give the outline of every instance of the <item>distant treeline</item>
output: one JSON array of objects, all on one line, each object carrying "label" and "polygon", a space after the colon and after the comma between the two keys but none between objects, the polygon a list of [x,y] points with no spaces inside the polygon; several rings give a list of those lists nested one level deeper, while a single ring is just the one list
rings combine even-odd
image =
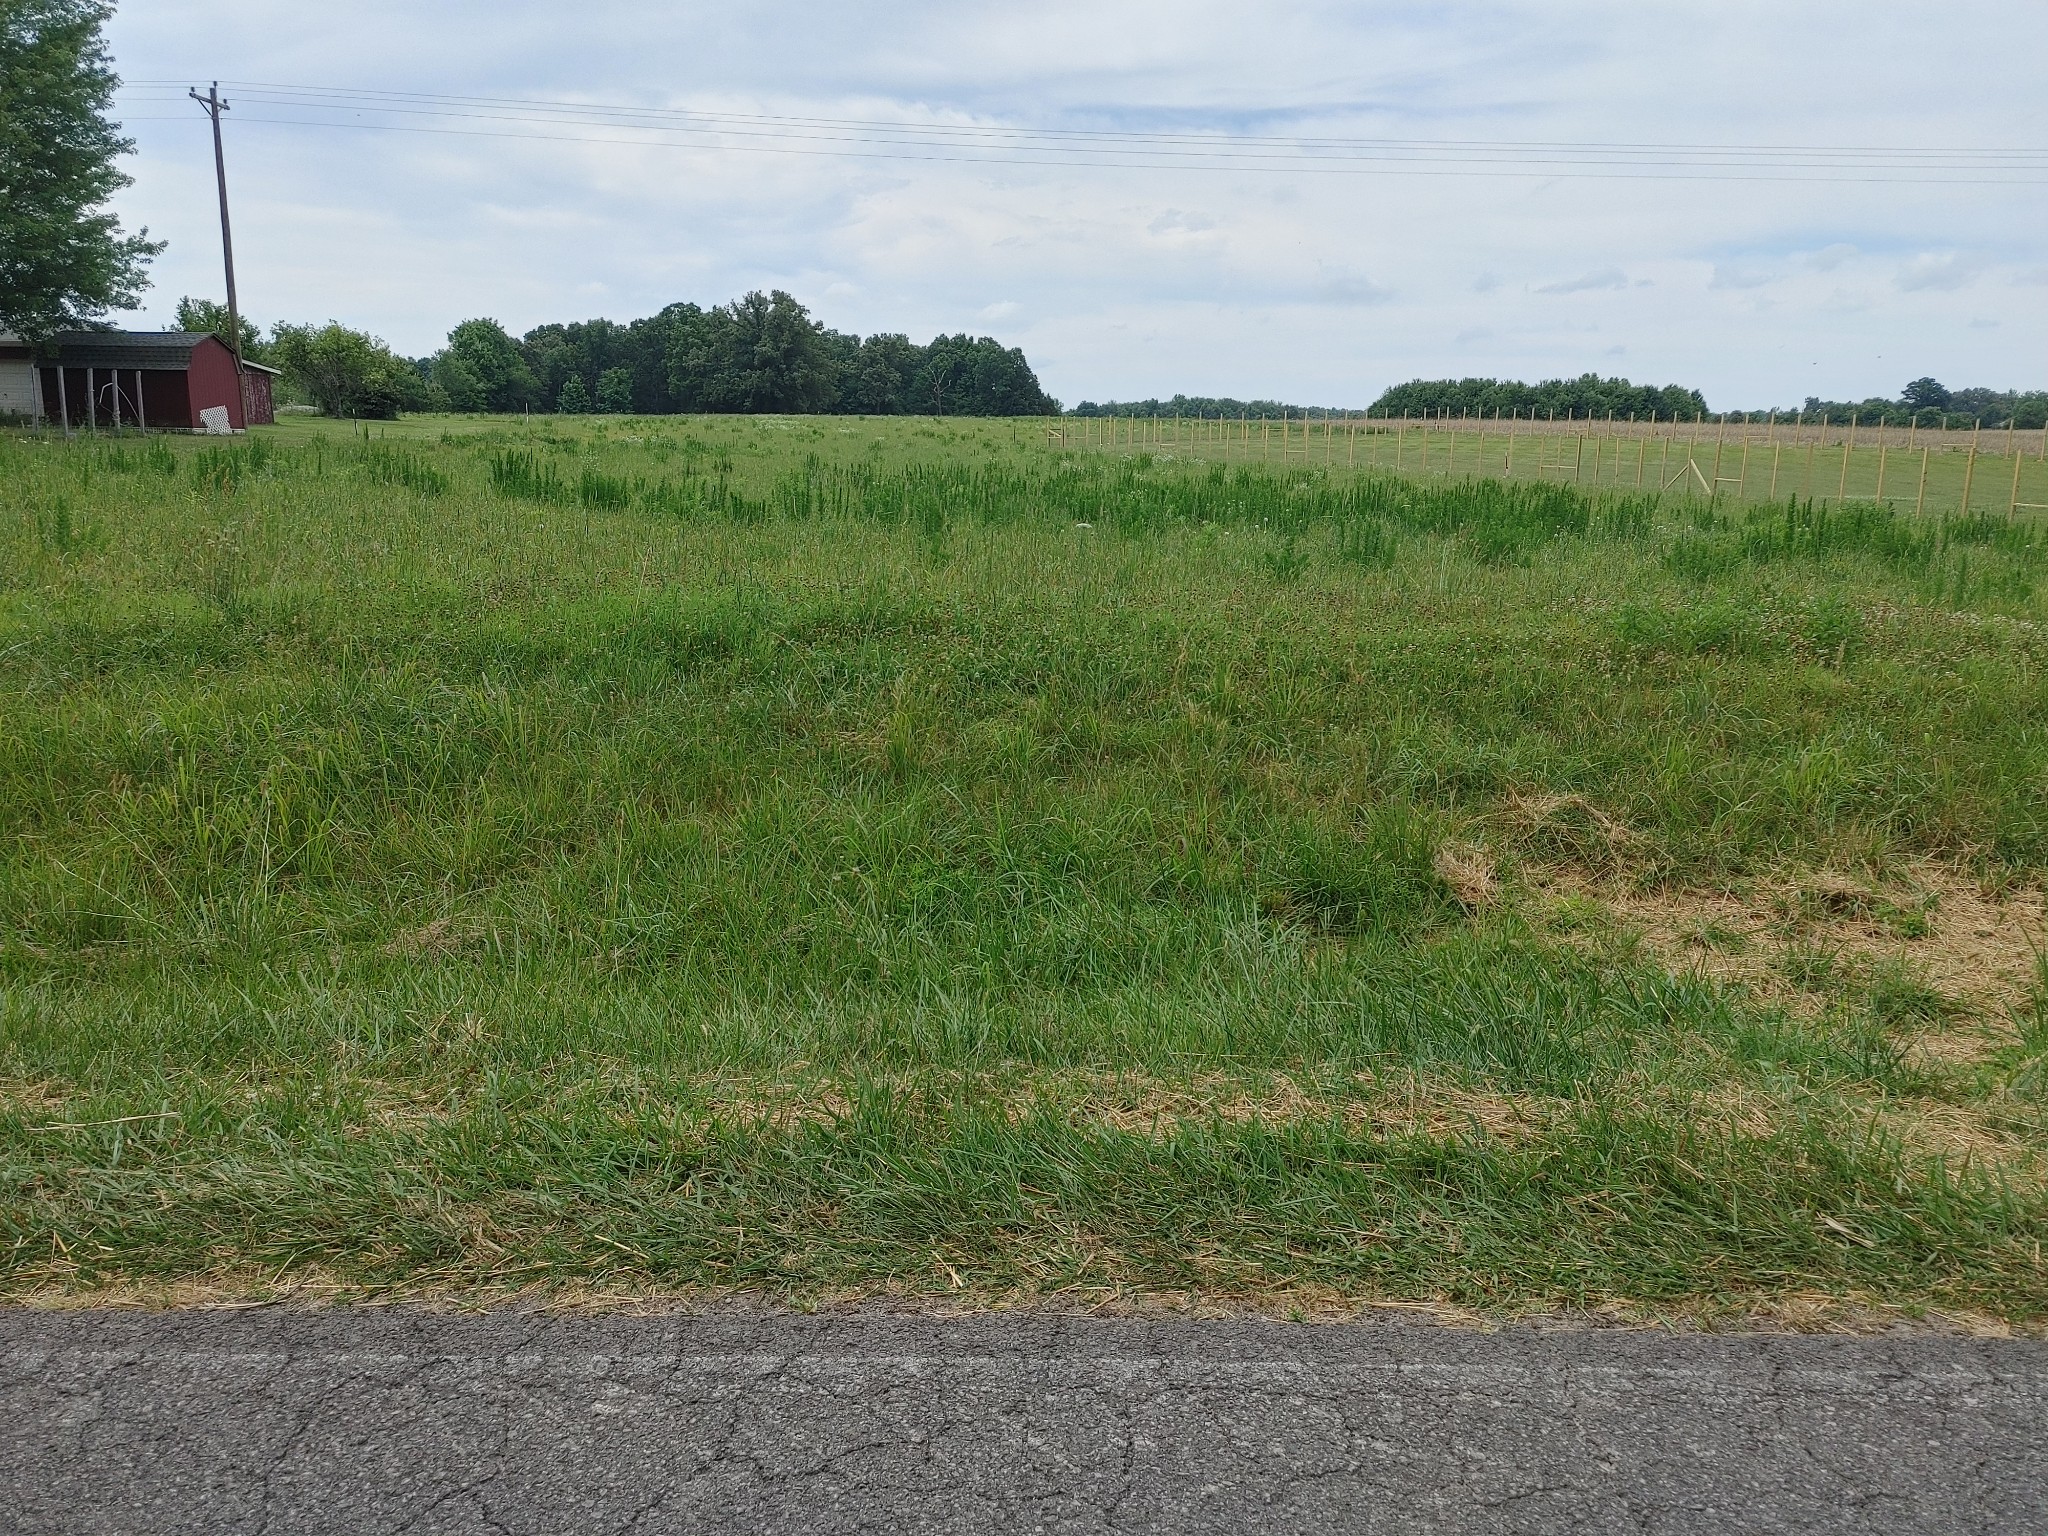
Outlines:
[{"label": "distant treeline", "polygon": [[1895,399],[1873,398],[1858,402],[1835,402],[1809,397],[1801,407],[1716,414],[1709,411],[1701,391],[1671,384],[1660,388],[1588,374],[1570,380],[1556,379],[1535,384],[1491,379],[1416,380],[1389,388],[1364,412],[1273,401],[1191,396],[1104,403],[1084,401],[1070,413],[1077,416],[1114,416],[1248,419],[1375,417],[1501,417],[1658,421],[1710,419],[1765,421],[1769,416],[1845,425],[1853,420],[1869,425],[1965,428],[1974,425],[2038,430],[2048,423],[2048,391],[1948,390],[1932,377],[1915,380]]},{"label": "distant treeline", "polygon": [[1659,388],[1588,373],[1573,379],[1552,379],[1532,385],[1518,381],[1477,378],[1454,380],[1416,380],[1390,388],[1373,404],[1373,414],[1399,416],[1509,416],[1568,419],[1599,418],[1650,420],[1690,419],[1707,411],[1701,392],[1673,384]]},{"label": "distant treeline", "polygon": [[1774,413],[1779,420],[1799,418],[1839,425],[1849,424],[1903,426],[1916,423],[1923,428],[2012,427],[2036,431],[2048,425],[2048,391],[2000,391],[1987,388],[1969,388],[1950,391],[1933,378],[1921,378],[1908,385],[1897,400],[1875,397],[1859,402],[1828,401],[1809,396],[1802,406],[1769,411],[1731,413],[1736,419],[1763,420]]},{"label": "distant treeline", "polygon": [[1082,402],[1068,414],[1079,417],[1116,417],[1277,420],[1283,418],[1340,418],[1354,413],[1335,408],[1297,406],[1273,400],[1247,401],[1224,397],[1196,397],[1177,395],[1168,400],[1153,399],[1123,402]]},{"label": "distant treeline", "polygon": [[[621,413],[831,413],[1020,416],[1057,414],[1060,404],[1045,394],[1022,351],[988,337],[940,336],[923,346],[888,332],[864,338],[827,329],[788,294],[777,290],[706,309],[692,303],[673,304],[652,317],[623,323],[604,320],[542,325],[515,339],[495,320],[477,318],[454,327],[443,350],[423,359],[398,359],[377,339],[341,326],[277,326],[269,339],[244,322],[246,354],[285,369],[289,390],[334,415],[385,419],[404,411]],[[178,311],[186,329],[226,331],[226,317],[210,302],[185,300]]]},{"label": "distant treeline", "polygon": [[1574,380],[1552,380],[1534,385],[1493,379],[1417,380],[1388,389],[1365,411],[1271,401],[1177,395],[1171,399],[1079,404],[1071,414],[1079,416],[1117,416],[1249,419],[1377,417],[1478,416],[1509,415],[1568,418],[1605,417],[1612,411],[1619,419],[1688,419],[1707,410],[1701,393],[1673,385],[1661,389],[1588,374]]}]

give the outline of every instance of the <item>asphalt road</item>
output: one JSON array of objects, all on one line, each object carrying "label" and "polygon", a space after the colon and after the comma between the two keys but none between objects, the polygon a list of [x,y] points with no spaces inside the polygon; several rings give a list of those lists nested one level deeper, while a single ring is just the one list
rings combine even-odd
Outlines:
[{"label": "asphalt road", "polygon": [[1864,1339],[1523,1330],[1486,1334],[1405,1322],[1319,1325],[999,1316],[964,1322],[868,1311],[805,1317],[743,1308],[656,1319],[364,1310],[152,1313],[0,1311],[0,1528],[10,1532],[429,1533],[1214,1531],[1559,1532],[2048,1532],[2048,1344],[1900,1335]]}]

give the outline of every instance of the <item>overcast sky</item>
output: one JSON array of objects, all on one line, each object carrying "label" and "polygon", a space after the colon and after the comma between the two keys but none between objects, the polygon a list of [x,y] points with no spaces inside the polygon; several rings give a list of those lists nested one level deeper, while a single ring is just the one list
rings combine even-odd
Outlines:
[{"label": "overcast sky", "polygon": [[[786,136],[743,150],[559,141],[548,128],[421,118],[436,134],[258,121],[293,114],[247,97],[227,129],[242,305],[260,321],[341,319],[419,355],[463,318],[488,314],[517,332],[548,320],[639,317],[680,299],[717,303],[753,288],[784,287],[839,330],[986,333],[1026,349],[1048,390],[1066,401],[1207,392],[1356,407],[1410,376],[1608,374],[1701,386],[1716,409],[1895,393],[1913,376],[2010,388],[2048,385],[2048,185],[1929,180],[1619,179],[1514,159],[1505,176],[1411,164],[1404,173],[1138,168],[790,154]],[[343,7],[240,0],[125,0],[111,30],[125,119],[140,148],[121,213],[169,242],[141,320],[166,324],[177,295],[221,292],[210,148],[200,110],[142,82],[252,82],[923,124],[1498,142],[2027,150],[2048,143],[2048,4],[1994,3],[1605,4],[1582,0],[1444,5],[1131,3],[702,5],[665,0],[355,0]]]}]

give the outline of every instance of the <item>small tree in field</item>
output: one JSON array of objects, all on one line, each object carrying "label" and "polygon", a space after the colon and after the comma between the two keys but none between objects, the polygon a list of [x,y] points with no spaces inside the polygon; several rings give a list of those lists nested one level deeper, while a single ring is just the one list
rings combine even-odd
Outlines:
[{"label": "small tree in field", "polygon": [[106,117],[118,82],[111,70],[101,30],[114,8],[103,0],[7,0],[0,4],[0,326],[34,341],[139,303],[148,260],[164,248],[141,235],[127,236],[103,205],[132,179],[115,167],[116,157],[135,148]]},{"label": "small tree in field", "polygon": [[557,413],[568,415],[589,414],[592,408],[591,396],[586,385],[580,375],[571,374],[562,386],[557,403]]},{"label": "small tree in field", "polygon": [[600,414],[615,415],[631,414],[633,410],[633,380],[629,369],[613,368],[604,371],[599,380],[596,397],[596,409]]}]

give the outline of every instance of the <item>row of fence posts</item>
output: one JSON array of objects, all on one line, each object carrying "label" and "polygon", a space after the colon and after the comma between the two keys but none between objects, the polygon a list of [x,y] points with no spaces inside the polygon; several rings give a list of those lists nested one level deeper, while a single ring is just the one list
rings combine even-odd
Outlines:
[{"label": "row of fence posts", "polygon": [[[117,437],[123,432],[123,402],[132,406],[127,424],[144,433],[148,431],[144,401],[142,369],[132,370],[135,383],[132,401],[125,398],[120,369],[85,367],[84,422],[74,421],[66,376],[72,370],[59,366],[49,370],[56,375],[58,412],[56,423],[67,438],[80,430],[96,436],[100,428],[98,407],[104,396],[109,407],[108,425]],[[41,377],[43,369],[37,365],[31,387],[32,423],[37,430],[47,430],[53,423],[47,408]]]},{"label": "row of fence posts", "polygon": [[[1478,461],[1486,463],[1485,440],[1497,432],[1506,438],[1501,474],[1512,476],[1516,440],[1525,432],[1539,439],[1561,436],[1554,410],[1545,420],[1516,413],[1451,417],[1447,410],[1437,414],[1372,417],[1372,413],[1271,418],[1242,413],[1235,424],[1222,417],[1096,416],[1069,419],[1079,427],[1079,446],[1100,449],[1178,450],[1236,446],[1250,456],[1256,424],[1259,455],[1269,463],[1274,456],[1276,424],[1281,462],[1291,459],[1298,425],[1303,457],[1313,460],[1317,425],[1321,428],[1323,464],[1334,465],[1337,437],[1342,436],[1345,467],[1357,468],[1360,432],[1372,442],[1371,468],[1380,468],[1383,439],[1394,438],[1394,471],[1404,472],[1408,433],[1420,429],[1423,472],[1429,472],[1431,423],[1450,439],[1450,464],[1443,473],[1454,472],[1458,438],[1478,435]],[[1646,448],[1651,436],[1661,441],[1655,488],[1662,492],[1681,482],[1715,497],[1723,485],[1734,485],[1736,500],[1745,498],[1753,425],[1765,426],[1765,445],[1773,449],[1769,496],[1777,496],[1786,444],[1777,434],[1781,424],[1792,429],[1795,447],[1808,430],[1803,411],[1785,423],[1773,412],[1760,424],[1743,415],[1740,467],[1736,475],[1722,475],[1729,419],[1725,413],[1714,423],[1712,475],[1699,468],[1705,417],[1696,415],[1684,465],[1673,472],[1669,460],[1684,423],[1673,417],[1639,422],[1634,412],[1623,422],[1611,411],[1606,418],[1566,416],[1566,431],[1582,422],[1572,467],[1574,480],[1582,479],[1585,441],[1604,425],[1608,438],[1626,435],[1638,440],[1635,485],[1646,490]],[[1880,433],[1877,485],[1872,497],[1848,496],[1849,473],[1861,415],[1853,411],[1841,444],[1842,457],[1835,500],[1884,500],[1890,444]],[[2004,456],[2013,461],[2007,511],[2048,510],[2048,504],[2019,501],[2023,449],[2015,422],[2007,420]],[[1968,511],[1984,429],[1979,421],[1970,430],[1960,507]],[[1924,510],[1932,446],[1921,446],[1915,512]],[[1801,485],[1811,495],[1819,436],[1805,438],[1806,458]],[[1069,422],[1047,428],[1050,445],[1069,446]],[[1917,445],[1918,417],[1908,424],[1907,454]],[[2038,458],[2048,462],[2048,426],[2042,427]],[[1563,469],[1563,462],[1543,464],[1539,445],[1538,473]],[[1824,418],[1815,425],[1823,429],[1835,424]],[[1596,448],[1595,482],[1601,468]]]}]

